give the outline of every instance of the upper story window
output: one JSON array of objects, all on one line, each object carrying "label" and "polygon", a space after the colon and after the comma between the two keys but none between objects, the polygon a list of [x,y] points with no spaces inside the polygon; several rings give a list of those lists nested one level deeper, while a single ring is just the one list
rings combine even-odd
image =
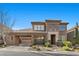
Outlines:
[{"label": "upper story window", "polygon": [[62,31],[66,30],[66,26],[64,25],[60,25],[59,28],[60,31]]},{"label": "upper story window", "polygon": [[48,24],[48,31],[57,31],[57,26],[58,28],[57,24]]},{"label": "upper story window", "polygon": [[44,30],[44,25],[34,25],[34,30]]}]

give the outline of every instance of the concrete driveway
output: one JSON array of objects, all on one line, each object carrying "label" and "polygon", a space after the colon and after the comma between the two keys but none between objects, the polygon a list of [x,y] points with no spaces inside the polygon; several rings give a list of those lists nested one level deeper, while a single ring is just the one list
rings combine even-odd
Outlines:
[{"label": "concrete driveway", "polygon": [[0,48],[0,56],[79,56],[79,53],[78,52],[74,52],[60,51],[34,51],[30,50],[30,47],[18,46],[9,46],[5,48]]}]

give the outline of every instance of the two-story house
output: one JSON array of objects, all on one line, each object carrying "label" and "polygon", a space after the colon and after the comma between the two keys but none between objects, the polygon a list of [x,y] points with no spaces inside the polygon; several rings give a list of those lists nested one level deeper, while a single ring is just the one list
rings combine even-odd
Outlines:
[{"label": "two-story house", "polygon": [[9,33],[9,38],[11,38],[7,40],[7,44],[15,44],[13,45],[17,44],[16,45],[22,44],[31,45],[34,40],[34,38],[37,42],[37,45],[39,43],[40,44],[41,43],[42,44],[44,40],[50,40],[51,45],[52,44],[57,44],[55,43],[59,40],[66,40],[67,38],[67,25],[68,23],[67,22],[63,22],[60,20],[47,20],[44,22],[31,22],[32,24],[32,29],[21,30],[15,31]]}]

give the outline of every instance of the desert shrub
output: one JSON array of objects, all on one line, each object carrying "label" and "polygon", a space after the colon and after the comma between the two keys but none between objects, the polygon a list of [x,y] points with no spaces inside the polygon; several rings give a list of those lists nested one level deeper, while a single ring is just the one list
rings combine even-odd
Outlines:
[{"label": "desert shrub", "polygon": [[63,41],[63,46],[64,44],[63,49],[67,51],[71,51],[72,49],[72,43],[69,41],[65,41],[67,40]]},{"label": "desert shrub", "polygon": [[67,46],[63,46],[63,49],[67,51],[72,51],[74,49]]},{"label": "desert shrub", "polygon": [[49,47],[49,42],[46,42],[45,45],[45,47]]},{"label": "desert shrub", "polygon": [[58,40],[57,42],[57,46],[58,46],[62,47],[63,45],[63,41],[62,40]]},{"label": "desert shrub", "polygon": [[32,48],[35,49],[38,47],[36,45],[32,45]]},{"label": "desert shrub", "polygon": [[43,39],[43,46],[45,44],[46,40],[47,39]]},{"label": "desert shrub", "polygon": [[45,40],[44,46],[47,47],[51,47],[50,41],[48,39],[46,42]]},{"label": "desert shrub", "polygon": [[36,50],[39,51],[41,51],[41,49],[37,46]]},{"label": "desert shrub", "polygon": [[3,44],[1,45],[0,46],[2,48],[4,48],[8,46]]},{"label": "desert shrub", "polygon": [[66,46],[71,47],[72,45],[73,44],[69,41],[65,41],[67,40],[63,41],[63,45]]},{"label": "desert shrub", "polygon": [[37,45],[32,45],[32,48],[38,51],[40,51],[41,50],[39,46]]}]

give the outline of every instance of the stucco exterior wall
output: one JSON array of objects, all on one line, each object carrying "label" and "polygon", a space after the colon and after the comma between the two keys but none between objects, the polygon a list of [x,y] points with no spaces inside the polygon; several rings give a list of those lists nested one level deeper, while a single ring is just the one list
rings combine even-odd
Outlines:
[{"label": "stucco exterior wall", "polygon": [[[27,44],[32,44],[33,39],[39,39],[39,37],[44,37],[44,39],[48,39],[48,40],[51,40],[51,35],[55,35],[55,42],[57,42],[60,39],[61,36],[64,36],[64,39],[67,39],[67,33],[66,32],[67,31],[67,23],[63,23],[60,20],[50,20],[51,21],[47,20],[46,22],[34,22],[32,23],[32,26],[33,27],[31,31],[30,30],[29,31],[26,30],[26,31],[13,31],[7,36],[7,39],[6,42],[7,42],[7,44],[9,44],[9,45],[19,45],[20,43],[19,40],[21,40],[21,43],[27,43]],[[38,30],[36,31],[34,30],[34,25],[44,25],[45,27],[44,27],[44,30],[42,31],[41,30]],[[61,25],[66,25],[65,27],[66,28],[65,31],[60,31],[59,26],[61,26]],[[23,35],[27,36],[27,35],[31,35],[32,37],[29,38],[29,39],[26,37],[26,38],[23,38],[21,37]],[[61,23],[62,23],[62,24]],[[60,24],[61,24],[61,25]]]},{"label": "stucco exterior wall", "polygon": [[59,39],[66,40],[67,40],[67,31],[63,31],[59,32]]},{"label": "stucco exterior wall", "polygon": [[6,37],[6,41],[7,45],[15,45],[15,41],[16,43],[14,35],[9,35]]}]

